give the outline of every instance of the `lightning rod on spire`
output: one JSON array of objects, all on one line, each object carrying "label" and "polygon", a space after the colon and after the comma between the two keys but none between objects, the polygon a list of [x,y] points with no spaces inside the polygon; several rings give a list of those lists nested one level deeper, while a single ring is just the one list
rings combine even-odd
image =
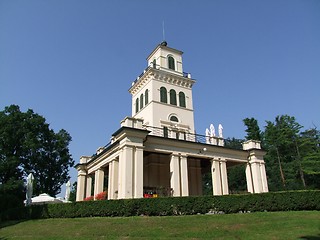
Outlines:
[{"label": "lightning rod on spire", "polygon": [[162,25],[163,29],[163,41],[165,41],[165,25],[164,20]]}]

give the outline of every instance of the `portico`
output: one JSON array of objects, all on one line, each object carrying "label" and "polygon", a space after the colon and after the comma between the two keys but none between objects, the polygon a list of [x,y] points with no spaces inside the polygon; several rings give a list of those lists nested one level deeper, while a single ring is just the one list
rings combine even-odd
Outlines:
[{"label": "portico", "polygon": [[[80,201],[91,194],[92,180],[92,176],[94,173],[94,195],[95,195],[107,189],[109,199],[143,198],[145,191],[151,190],[158,195],[165,194],[161,191],[166,190],[166,196],[181,196],[202,195],[202,172],[205,165],[209,166],[212,177],[213,195],[229,195],[227,175],[227,171],[228,165],[242,164],[246,164],[246,173],[248,192],[255,193],[267,192],[268,190],[265,170],[263,158],[264,152],[259,148],[259,144],[252,144],[253,140],[244,143],[245,150],[240,150],[230,149],[220,146],[197,142],[183,140],[172,138],[173,139],[150,135],[150,132],[137,123],[140,119],[127,118],[122,124],[121,128],[113,135],[113,142],[98,154],[92,157],[82,157],[80,164],[77,165],[78,173],[78,182],[77,201]],[[104,175],[108,175],[108,185],[104,186]],[[141,126],[141,128],[132,128],[127,126]],[[205,147],[207,150],[204,152],[200,151]]]}]

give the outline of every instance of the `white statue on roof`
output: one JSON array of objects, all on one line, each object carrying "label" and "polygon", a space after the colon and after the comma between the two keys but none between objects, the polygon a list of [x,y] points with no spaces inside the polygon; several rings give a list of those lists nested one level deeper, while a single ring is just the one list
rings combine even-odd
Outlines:
[{"label": "white statue on roof", "polygon": [[207,127],[205,133],[206,139],[206,143],[209,144],[210,144],[210,132],[208,128]]},{"label": "white statue on roof", "polygon": [[210,124],[210,135],[211,137],[215,137],[215,128],[213,124]]},{"label": "white statue on roof", "polygon": [[218,129],[219,133],[219,137],[222,138],[223,138],[223,127],[220,123]]}]

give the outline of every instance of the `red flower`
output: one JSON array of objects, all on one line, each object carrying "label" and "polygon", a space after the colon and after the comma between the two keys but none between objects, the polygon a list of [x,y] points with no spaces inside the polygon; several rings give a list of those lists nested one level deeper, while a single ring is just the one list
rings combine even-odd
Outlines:
[{"label": "red flower", "polygon": [[107,198],[107,192],[105,191],[100,193],[99,192],[96,196],[95,194],[95,200],[106,200]]},{"label": "red flower", "polygon": [[92,196],[88,196],[90,197],[87,197],[83,200],[86,201],[90,201],[94,200],[94,197]]}]

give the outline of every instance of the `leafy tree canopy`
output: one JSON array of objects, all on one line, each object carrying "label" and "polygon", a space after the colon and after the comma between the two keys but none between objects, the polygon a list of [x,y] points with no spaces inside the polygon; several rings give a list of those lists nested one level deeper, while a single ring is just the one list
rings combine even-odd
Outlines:
[{"label": "leafy tree canopy", "polygon": [[[267,151],[265,158],[269,189],[272,191],[299,189],[320,189],[320,132],[315,128],[308,129],[302,132],[301,130],[303,127],[296,121],[295,117],[286,115],[280,115],[275,117],[275,121],[266,121],[266,125],[264,131],[260,131],[257,120],[253,118],[247,118],[243,120],[244,123],[247,128],[246,130],[247,134],[246,139],[260,140],[265,151]],[[235,176],[236,182],[239,182],[237,175]]]},{"label": "leafy tree canopy", "polygon": [[263,139],[267,150],[267,155],[265,156],[267,171],[269,178],[270,190],[302,189],[307,188],[311,189],[319,188],[320,165],[319,131],[314,128],[301,132],[302,126],[298,123],[294,117],[286,115],[282,115],[276,117],[274,122],[266,121],[267,125],[266,125]]},{"label": "leafy tree canopy", "polygon": [[260,129],[258,125],[258,121],[256,119],[252,118],[245,118],[243,121],[247,128],[245,131],[247,132],[246,139],[247,140],[256,140],[261,141],[261,133]]},{"label": "leafy tree canopy", "polygon": [[56,133],[52,130],[46,122],[45,118],[35,113],[30,109],[25,112],[21,112],[19,106],[15,105],[10,105],[0,112],[0,186],[3,192],[6,189],[17,189],[16,184],[21,185],[22,181],[29,173],[33,173],[35,179],[34,194],[47,193],[54,196],[60,192],[60,186],[70,178],[68,172],[69,168],[73,166],[74,162],[68,148],[71,138],[67,131],[62,129]]}]

